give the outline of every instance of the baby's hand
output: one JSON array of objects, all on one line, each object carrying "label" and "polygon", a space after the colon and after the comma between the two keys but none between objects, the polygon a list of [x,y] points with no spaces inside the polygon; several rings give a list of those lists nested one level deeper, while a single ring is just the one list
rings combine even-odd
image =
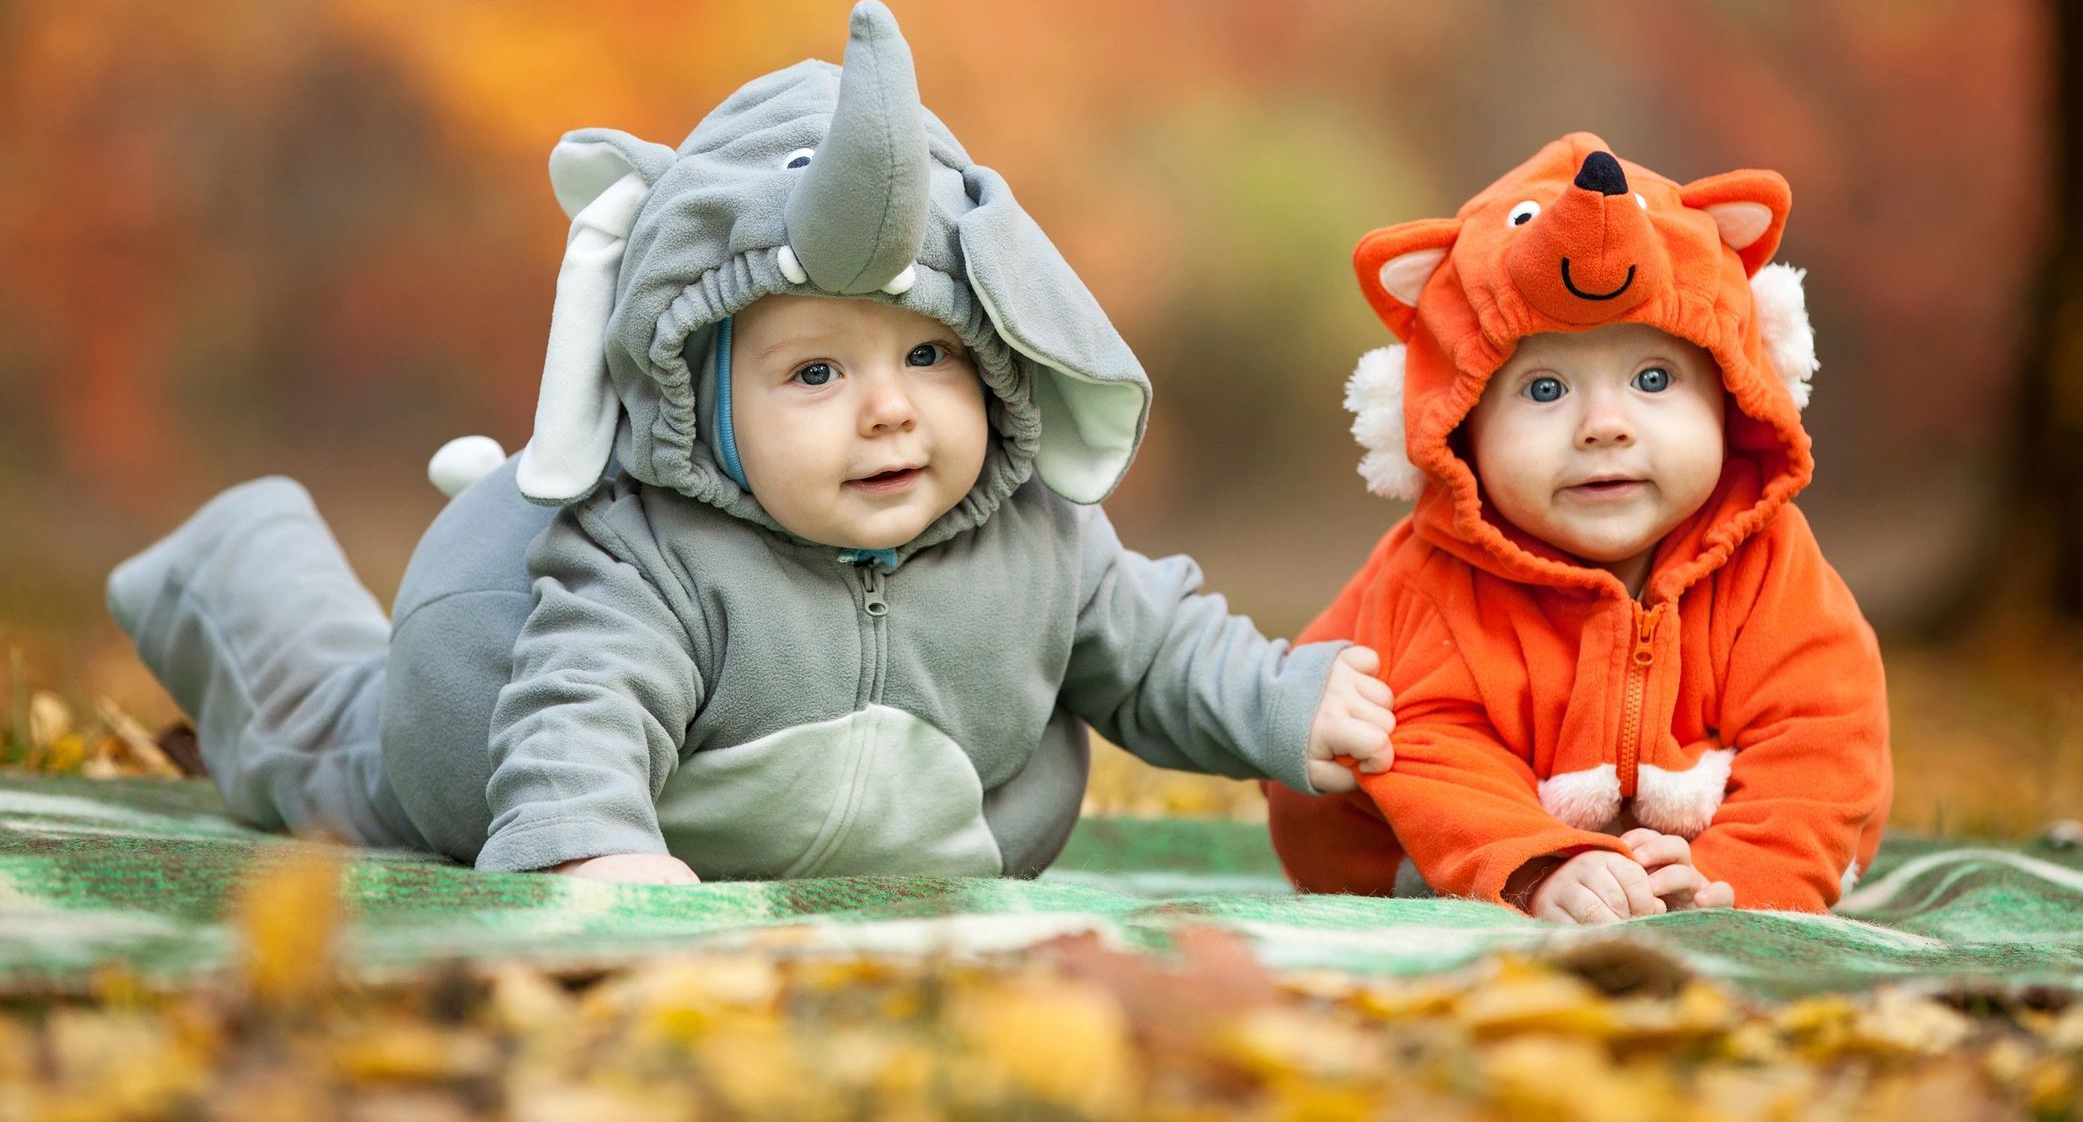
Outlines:
[{"label": "baby's hand", "polygon": [[626,883],[677,885],[700,884],[699,878],[688,865],[676,857],[658,854],[610,854],[567,861],[550,868],[550,872],[589,879]]},{"label": "baby's hand", "polygon": [[1651,889],[1671,910],[1725,907],[1734,905],[1733,888],[1726,882],[1711,882],[1691,865],[1689,842],[1681,836],[1662,834],[1647,827],[1631,830],[1619,839],[1630,848],[1648,876]]},{"label": "baby's hand", "polygon": [[1340,757],[1350,758],[1364,773],[1386,772],[1395,758],[1388,738],[1396,723],[1391,710],[1392,692],[1377,676],[1381,657],[1369,647],[1351,647],[1337,654],[1328,683],[1310,729],[1307,751],[1307,774],[1310,782],[1320,793],[1340,793],[1354,790],[1358,783],[1346,765],[1334,761]]},{"label": "baby's hand", "polygon": [[1598,925],[1635,917],[1665,913],[1667,904],[1652,891],[1649,874],[1636,861],[1618,853],[1604,850],[1592,850],[1575,855],[1548,873],[1533,892],[1529,911],[1536,917],[1564,923]]}]

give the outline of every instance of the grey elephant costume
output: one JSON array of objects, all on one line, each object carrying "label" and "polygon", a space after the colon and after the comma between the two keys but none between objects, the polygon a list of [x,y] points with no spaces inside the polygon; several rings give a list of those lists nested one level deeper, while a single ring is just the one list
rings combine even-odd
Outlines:
[{"label": "grey elephant costume", "polygon": [[[488,869],[525,870],[607,853],[674,853],[707,879],[899,872],[1033,876],[1054,858],[1077,817],[1088,767],[1084,723],[1157,765],[1238,776],[1270,776],[1306,792],[1305,740],[1340,644],[1288,649],[1199,592],[1200,573],[1186,558],[1153,561],[1122,547],[1098,506],[1131,460],[1147,417],[1148,385],[1131,352],[998,175],[976,164],[918,101],[909,53],[886,8],[867,0],[854,10],[844,69],[808,61],[748,83],[707,117],[676,151],[606,129],[570,133],[551,156],[552,183],[573,224],[558,289],[534,435],[526,449],[457,493],[417,547],[389,619],[353,576],[301,487],[277,478],[234,487],[110,577],[109,604],[147,663],[196,721],[205,761],[234,811],[251,821],[444,854]],[[911,542],[878,555],[795,538],[769,517],[730,462],[728,317],[777,291],[882,300],[948,324],[963,340],[990,392],[991,451],[971,493]]]}]

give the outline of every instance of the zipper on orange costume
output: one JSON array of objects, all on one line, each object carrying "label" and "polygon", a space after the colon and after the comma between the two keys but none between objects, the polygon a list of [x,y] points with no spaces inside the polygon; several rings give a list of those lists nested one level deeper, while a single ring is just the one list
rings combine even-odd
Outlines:
[{"label": "zipper on orange costume", "polygon": [[1617,777],[1622,797],[1633,798],[1636,792],[1639,750],[1641,741],[1647,678],[1654,661],[1654,637],[1662,614],[1662,604],[1645,612],[1638,603],[1634,605],[1635,639],[1626,671],[1623,717],[1617,763]]}]

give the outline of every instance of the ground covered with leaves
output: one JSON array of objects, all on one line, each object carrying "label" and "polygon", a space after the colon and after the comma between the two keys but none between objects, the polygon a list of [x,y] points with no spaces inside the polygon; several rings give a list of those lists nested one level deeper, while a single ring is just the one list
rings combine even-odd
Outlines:
[{"label": "ground covered with leaves", "polygon": [[0,1119],[1158,1118],[1162,1119],[1383,1117],[1592,1119],[2083,1118],[2083,1004],[2060,992],[1878,992],[1765,1005],[1700,979],[1651,951],[1620,941],[1588,942],[1547,961],[1497,957],[1456,975],[1402,981],[1266,972],[1232,934],[1189,928],[1166,957],[1113,951],[1089,935],[1060,939],[1012,957],[898,958],[717,954],[663,957],[611,971],[571,974],[516,964],[453,968],[392,982],[343,982],[331,966],[341,865],[319,855],[257,866],[238,894],[239,967],[194,988],[155,994],[119,970],[103,975],[89,998],[16,995],[0,1003]]},{"label": "ground covered with leaves", "polygon": [[[2006,1118],[2083,1119],[2083,1001],[2061,990],[1888,988],[1772,1004],[1723,987],[1636,943],[1594,940],[1549,958],[1495,957],[1453,974],[1406,980],[1266,971],[1234,933],[1185,927],[1165,956],[1120,951],[1091,936],[1067,937],[1012,955],[869,956],[771,952],[676,955],[578,972],[523,962],[459,964],[392,978],[344,977],[334,966],[342,864],[323,847],[299,847],[299,861],[255,862],[237,894],[238,966],[178,990],[156,990],[120,969],[103,973],[89,993],[0,992],[0,1122],[27,1119],[1277,1118],[1604,1119]],[[75,711],[54,695],[24,691],[0,745],[0,766],[103,777],[171,776],[192,770],[192,740],[147,728],[108,701]],[[1094,778],[1095,807],[1173,813],[1250,813],[1248,788],[1175,785],[1102,767]]]}]

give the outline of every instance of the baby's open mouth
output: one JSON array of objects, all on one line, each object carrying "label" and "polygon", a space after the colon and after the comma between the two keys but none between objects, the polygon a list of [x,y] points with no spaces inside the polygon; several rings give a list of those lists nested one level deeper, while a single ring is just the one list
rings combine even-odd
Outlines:
[{"label": "baby's open mouth", "polygon": [[923,468],[903,468],[895,469],[848,481],[846,485],[870,491],[881,492],[899,491],[907,487],[922,474]]},{"label": "baby's open mouth", "polygon": [[1629,497],[1647,485],[1643,480],[1615,478],[1589,481],[1565,488],[1565,493],[1576,497],[1592,499],[1605,499]]}]

